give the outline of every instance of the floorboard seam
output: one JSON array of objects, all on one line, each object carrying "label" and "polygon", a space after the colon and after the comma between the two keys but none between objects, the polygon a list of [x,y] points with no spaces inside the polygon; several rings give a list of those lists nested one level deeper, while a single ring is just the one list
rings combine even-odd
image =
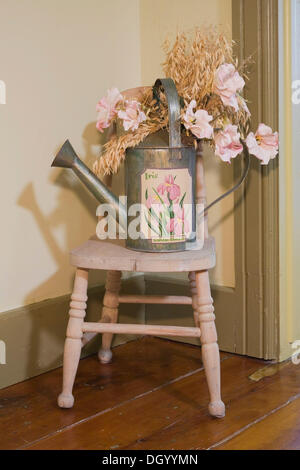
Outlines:
[{"label": "floorboard seam", "polygon": [[[70,425],[64,427],[47,435],[18,447],[18,450],[26,449],[27,448],[61,433],[72,429],[77,426],[89,421],[102,415],[110,412],[121,407],[130,403],[136,400],[144,397],[152,393],[162,389],[168,386],[185,379],[193,375],[204,371],[203,365],[202,367],[175,378],[146,392],[144,392],[134,397],[109,408],[108,408],[88,417],[82,419],[77,422]],[[221,362],[232,359],[233,358],[229,356],[221,359]]]},{"label": "floorboard seam", "polygon": [[[146,437],[145,438],[137,439],[129,444],[126,444],[126,446],[120,448],[120,450],[130,450],[132,445],[135,445],[141,442],[147,442],[148,439],[157,434],[157,431],[154,431],[154,432],[150,434]],[[158,432],[163,432],[171,428],[177,424],[177,423],[182,422],[182,419],[180,418],[167,425],[162,427]],[[158,450],[156,449],[146,449],[149,450]],[[174,449],[169,449],[172,450]]]},{"label": "floorboard seam", "polygon": [[207,448],[207,450],[211,450],[220,446],[233,439],[247,430],[252,427],[259,423],[270,416],[284,408],[296,400],[300,398],[300,393],[292,397],[284,403],[268,413],[250,423],[234,433],[226,438],[218,442]]}]

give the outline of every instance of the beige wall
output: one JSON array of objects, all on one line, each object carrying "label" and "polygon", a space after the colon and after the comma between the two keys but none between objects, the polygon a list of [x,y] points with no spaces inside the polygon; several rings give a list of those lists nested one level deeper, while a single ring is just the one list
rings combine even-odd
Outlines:
[{"label": "beige wall", "polygon": [[[175,0],[112,0],[0,0],[0,79],[5,82],[7,89],[6,105],[0,103],[1,203],[1,247],[0,312],[41,300],[70,293],[74,269],[69,266],[68,252],[95,231],[95,216],[96,202],[69,172],[49,168],[55,152],[65,139],[69,138],[81,157],[90,165],[99,151],[101,138],[95,128],[95,104],[108,88],[114,85],[122,89],[150,83],[161,74],[160,67],[162,56],[160,46],[167,33],[172,34],[179,28],[187,29],[205,22],[226,24],[231,31],[231,0],[187,0],[183,2]],[[211,213],[211,226],[217,239],[218,263],[214,278],[218,284],[230,286],[234,285],[233,258],[233,219],[228,215],[232,208],[232,198]],[[210,201],[229,185],[232,179],[231,168],[220,164],[212,157],[208,162],[208,196]],[[103,278],[93,276],[91,284],[95,284]],[[123,177],[118,176],[117,187]]]},{"label": "beige wall", "polygon": [[[172,41],[177,31],[190,31],[196,26],[215,24],[223,26],[230,36],[232,31],[231,6],[231,0],[140,0],[140,6],[142,83],[150,86],[158,77],[162,76],[162,64],[164,57],[161,45],[167,36]],[[217,265],[211,278],[215,284],[231,287],[235,285],[234,266],[234,221],[232,213],[233,209],[233,195],[228,198],[214,208],[209,214],[210,232],[216,238],[217,248]],[[232,166],[224,164],[211,154],[206,155],[206,166],[208,201],[211,201],[231,187],[233,180],[233,171]]]},{"label": "beige wall", "polygon": [[5,81],[7,89],[6,105],[0,104],[1,203],[1,247],[0,312],[47,298],[55,297],[70,292],[73,270],[69,265],[67,252],[95,232],[95,201],[68,172],[50,168],[54,153],[66,138],[70,138],[75,148],[88,164],[92,163],[99,150],[99,134],[95,129],[95,105],[107,88],[114,85],[123,90],[140,84],[139,9],[139,0],[112,0],[0,0],[0,80]]}]

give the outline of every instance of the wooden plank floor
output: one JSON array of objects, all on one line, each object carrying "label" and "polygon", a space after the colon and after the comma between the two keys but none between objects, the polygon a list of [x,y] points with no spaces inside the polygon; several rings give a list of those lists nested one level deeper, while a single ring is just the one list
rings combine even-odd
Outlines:
[{"label": "wooden plank floor", "polygon": [[300,367],[289,362],[279,367],[272,375],[255,382],[248,377],[266,365],[263,361],[221,353],[222,387],[222,397],[226,405],[226,418],[222,420],[212,419],[207,413],[208,392],[201,360],[201,353],[198,347],[155,338],[144,338],[114,348],[114,362],[109,365],[101,365],[95,356],[81,360],[74,390],[75,406],[70,410],[60,410],[56,404],[56,397],[60,390],[62,370],[58,369],[0,391],[0,449],[188,449],[300,449]]}]

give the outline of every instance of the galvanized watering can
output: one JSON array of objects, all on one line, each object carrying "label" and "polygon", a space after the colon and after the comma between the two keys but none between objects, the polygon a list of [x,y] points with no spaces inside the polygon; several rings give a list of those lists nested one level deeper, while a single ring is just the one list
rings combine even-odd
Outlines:
[{"label": "galvanized watering can", "polygon": [[[165,131],[160,131],[149,136],[140,145],[126,150],[125,172],[127,207],[119,203],[118,199],[91,171],[79,158],[68,140],[64,144],[53,161],[52,166],[57,167],[71,168],[100,203],[110,204],[115,211],[120,225],[127,233],[126,246],[134,250],[152,252],[169,252],[190,250],[195,248],[196,235],[195,176],[196,152],[194,148],[181,145],[180,101],[173,79],[158,79],[155,84],[153,90],[159,105],[159,91],[162,87],[168,102],[169,124],[169,134]],[[249,158],[241,180],[231,189],[208,206],[205,211],[240,186],[248,173],[250,160],[248,152],[244,144],[245,155]],[[139,230],[136,230],[138,224]]]},{"label": "galvanized watering can", "polygon": [[[196,153],[194,147],[183,147],[181,142],[180,104],[178,94],[173,80],[169,79],[156,80],[154,87],[154,96],[159,101],[159,89],[163,88],[168,103],[169,121],[169,134],[165,131],[158,132],[149,136],[137,146],[127,150],[125,162],[125,174],[128,209],[137,202],[141,203],[142,207],[140,227],[142,238],[135,239],[128,237],[127,246],[132,249],[144,251],[159,252],[186,251],[188,243],[195,241],[195,231],[196,227],[195,214],[195,169]],[[134,210],[128,210],[128,228],[135,217]]]}]

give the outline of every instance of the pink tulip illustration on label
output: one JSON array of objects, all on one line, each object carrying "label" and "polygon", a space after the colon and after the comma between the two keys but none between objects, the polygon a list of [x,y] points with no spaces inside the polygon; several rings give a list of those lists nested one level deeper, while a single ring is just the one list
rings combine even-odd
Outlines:
[{"label": "pink tulip illustration on label", "polygon": [[191,208],[192,200],[192,182],[188,169],[148,169],[141,175],[142,206],[141,231],[143,235],[146,239],[151,239],[153,243],[168,243],[181,241],[185,241],[190,235],[192,228],[192,212]]}]

